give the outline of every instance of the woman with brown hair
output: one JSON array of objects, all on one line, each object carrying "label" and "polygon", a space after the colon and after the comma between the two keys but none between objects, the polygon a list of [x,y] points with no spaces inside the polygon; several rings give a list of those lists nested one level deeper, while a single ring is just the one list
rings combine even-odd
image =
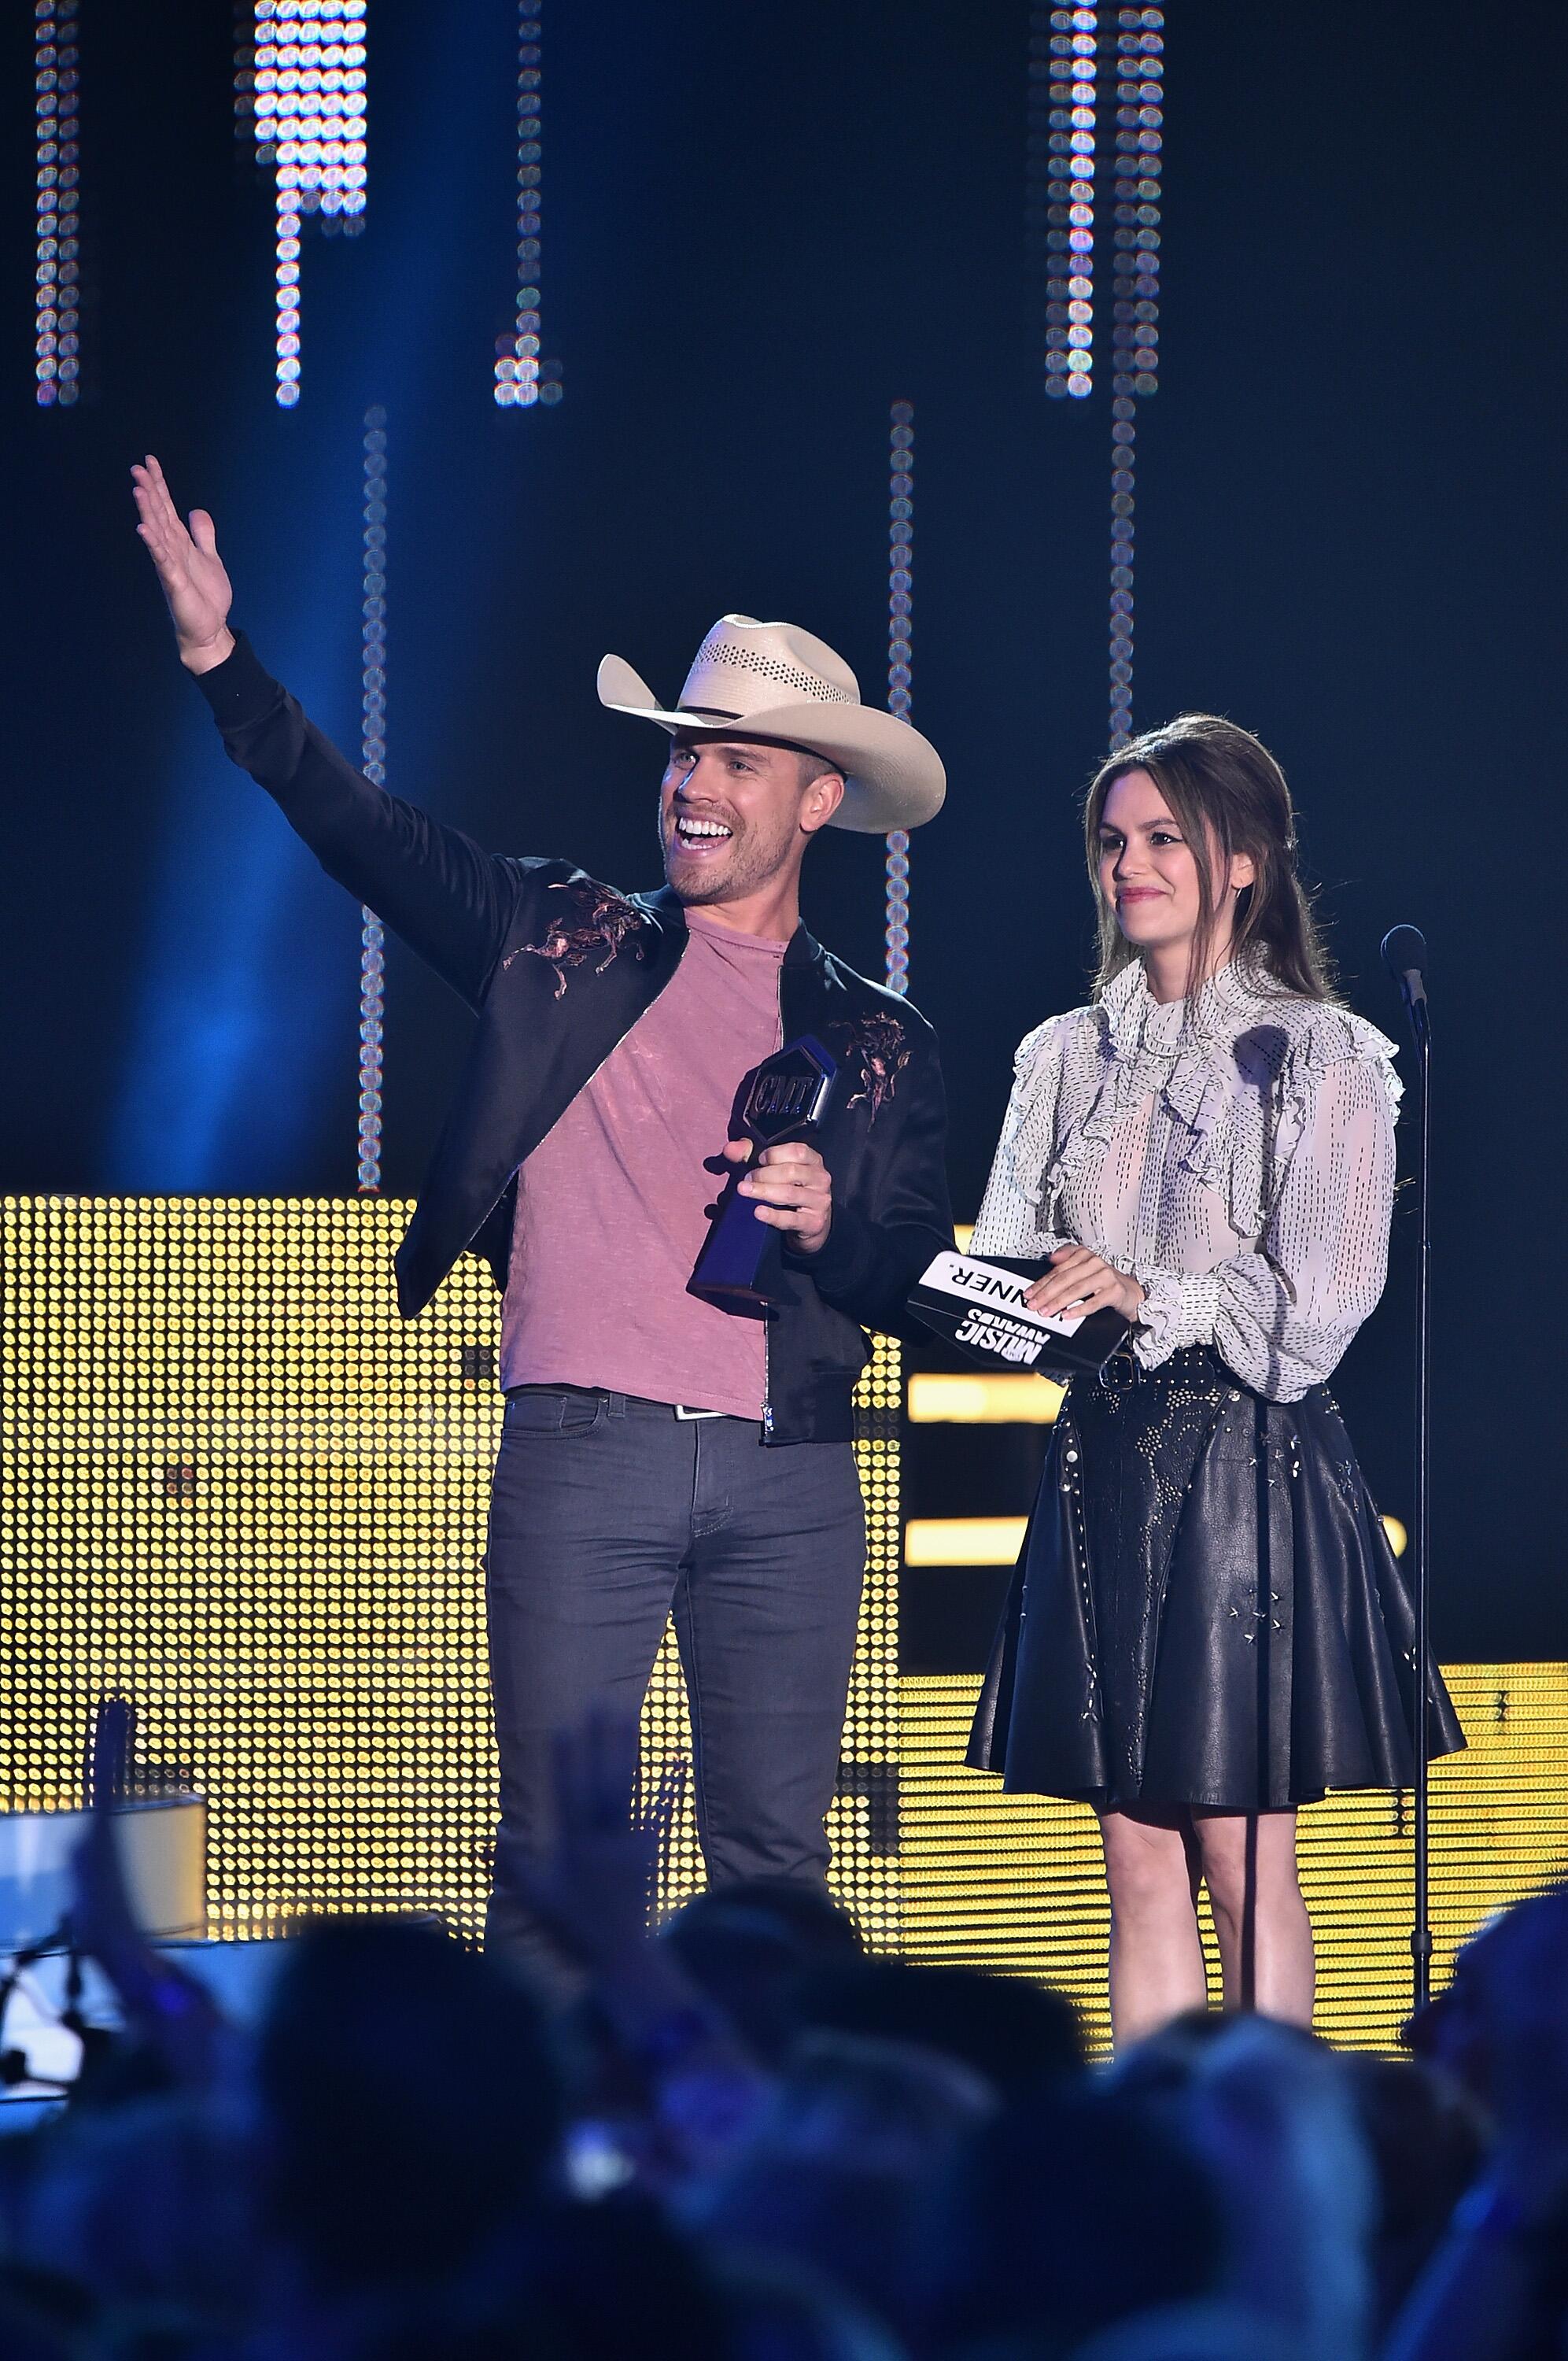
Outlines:
[{"label": "woman with brown hair", "polygon": [[[1075,1381],[1064,1400],[976,1721],[970,1760],[1015,1790],[1087,1799],[1099,1812],[1112,1905],[1111,2000],[1119,2044],[1207,2000],[1196,1907],[1201,1883],[1210,1891],[1228,2004],[1309,2024],[1313,1994],[1312,1938],[1295,1869],[1295,1808],[1331,1789],[1408,1784],[1415,1705],[1412,1603],[1325,1381],[1383,1291],[1394,1179],[1393,1045],[1334,998],[1295,861],[1293,808],[1281,770],[1255,738],[1225,719],[1192,713],[1128,743],[1101,769],[1086,802],[1087,857],[1100,907],[1100,968],[1094,1002],[1028,1034],[971,1250],[1051,1262],[1028,1294],[1034,1308],[1065,1316],[1112,1305],[1134,1323],[1128,1343],[1098,1379]],[[1432,1754],[1464,1743],[1436,1673],[1427,1705]]]}]

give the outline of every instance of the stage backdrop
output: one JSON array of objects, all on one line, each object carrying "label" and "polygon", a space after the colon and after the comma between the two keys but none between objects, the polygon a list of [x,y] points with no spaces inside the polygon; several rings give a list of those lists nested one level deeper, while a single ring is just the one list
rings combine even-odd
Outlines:
[{"label": "stage backdrop", "polygon": [[[0,1201],[0,1584],[5,1604],[0,1809],[76,1806],[93,1698],[111,1686],[132,1698],[139,1717],[137,1777],[147,1790],[197,1788],[209,1799],[211,1930],[225,1937],[270,1935],[323,1910],[433,1909],[472,1935],[482,1913],[494,1786],[481,1615],[486,1495],[499,1425],[494,1288],[466,1259],[417,1323],[396,1318],[389,1261],[408,1208],[376,1200],[15,1198]],[[858,1455],[870,1526],[868,1576],[833,1818],[836,1888],[873,1947],[1044,1976],[1081,2002],[1096,2039],[1105,2036],[1104,1901],[1092,1816],[1078,1806],[1010,1798],[960,1764],[975,1677],[898,1675],[895,1650],[901,1526],[900,1355],[883,1339],[860,1389]],[[1435,1773],[1434,1903],[1438,1978],[1480,1917],[1565,1868],[1568,1834],[1568,1667],[1495,1664],[1450,1673],[1473,1752]],[[1409,1840],[1402,1798],[1346,1795],[1304,1816],[1303,1871],[1322,1947],[1321,2030],[1354,2043],[1390,2044],[1409,1990]],[[678,1666],[668,1638],[644,1709],[645,1789],[667,1820],[660,1901],[677,1903],[701,1878],[685,1769],[689,1743]]]},{"label": "stage backdrop", "polygon": [[[1429,930],[1436,1039],[1433,1631],[1445,1655],[1568,1657],[1557,1465],[1563,1389],[1548,1239],[1563,1169],[1551,1095],[1562,984],[1555,865],[1565,491],[1562,0],[1478,9],[1190,0],[1168,11],[948,0],[595,0],[592,7],[369,0],[364,211],[304,219],[294,261],[258,142],[250,5],[61,4],[0,13],[0,406],[6,439],[7,821],[0,902],[0,1189],[308,1198],[356,1185],[361,917],[222,755],[131,528],[128,464],[155,450],[181,502],[214,511],[245,629],[318,722],[402,793],[500,851],[566,854],[625,888],[653,883],[658,733],[598,708],[594,667],[613,648],[668,697],[719,612],[789,617],[839,647],[879,704],[912,668],[913,715],[948,763],[948,805],[910,846],[909,990],[944,1040],[955,1210],[975,1214],[1020,1036],[1085,995],[1091,927],[1077,802],[1124,694],[1136,729],[1201,706],[1255,728],[1284,762],[1352,1004],[1390,1031],[1401,1021],[1376,946],[1400,919]],[[382,1182],[412,1194],[442,1119],[467,1019],[394,942],[385,972]],[[1403,1191],[1389,1294],[1335,1381],[1375,1491],[1409,1521],[1413,1236]],[[857,967],[883,972],[883,846],[829,829],[806,867],[807,922]],[[1073,167],[1094,197],[1092,331],[1047,318]],[[38,406],[33,332],[50,272],[73,274],[78,402]],[[497,337],[514,340],[526,262],[560,402],[499,405]],[[912,534],[913,667],[890,662],[890,522]],[[904,400],[916,413],[913,515],[890,520],[889,414]],[[1025,1510],[1028,1486],[973,1468],[930,1513]],[[1051,94],[1080,43],[1098,53],[1092,134]],[[1049,339],[1093,349],[1092,391],[1050,401]],[[279,405],[280,335],[297,308],[299,402]],[[1157,304],[1116,273],[1132,243],[1159,267]],[[1136,108],[1120,97],[1134,20],[1144,71]],[[40,127],[66,121],[75,155],[45,160]],[[1115,346],[1135,325],[1158,373]]]},{"label": "stage backdrop", "polygon": [[[483,1561],[487,1504],[502,1407],[495,1381],[496,1294],[487,1270],[466,1258],[424,1319],[405,1324],[395,1311],[390,1258],[410,1208],[394,1201],[108,1200],[3,1200],[0,1248],[8,1279],[0,1321],[0,1578],[6,1602],[0,1809],[75,1806],[94,1698],[112,1687],[138,1711],[137,1782],[151,1793],[195,1786],[210,1800],[210,1916],[219,1936],[265,1936],[313,1913],[396,1908],[437,1911],[472,1936],[482,1923],[496,1783],[484,1644]],[[869,1567],[832,1832],[839,1892],[875,1946],[896,1943],[897,1348],[882,1345],[859,1387],[857,1453],[868,1507]],[[686,1769],[690,1741],[673,1635],[667,1634],[644,1710],[646,1801],[666,1822],[661,1901],[681,1900],[701,1874]]]}]

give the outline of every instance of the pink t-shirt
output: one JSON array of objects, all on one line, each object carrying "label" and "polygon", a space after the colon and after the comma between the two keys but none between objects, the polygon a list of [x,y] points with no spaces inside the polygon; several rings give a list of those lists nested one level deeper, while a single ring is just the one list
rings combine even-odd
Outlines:
[{"label": "pink t-shirt", "polygon": [[502,1322],[501,1385],[569,1382],[761,1420],[767,1375],[762,1319],[720,1309],[685,1291],[707,1229],[707,1212],[725,1184],[704,1163],[721,1155],[740,1077],[780,1046],[779,972],[786,944],[740,934],[695,909],[686,912],[689,940],[673,978],[520,1169],[517,1210]]}]

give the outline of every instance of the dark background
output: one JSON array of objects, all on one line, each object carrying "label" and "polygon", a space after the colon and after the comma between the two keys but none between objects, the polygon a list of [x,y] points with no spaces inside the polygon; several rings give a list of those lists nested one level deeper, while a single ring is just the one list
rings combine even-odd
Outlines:
[{"label": "dark background", "polygon": [[[800,620],[849,655],[870,698],[884,690],[887,405],[916,404],[916,716],[948,761],[948,806],[914,842],[912,985],[947,1043],[956,1207],[973,1215],[1021,1032],[1083,994],[1090,932],[1075,800],[1104,742],[1109,401],[1043,399],[1024,256],[1025,5],[614,0],[545,7],[543,347],[565,370],[558,410],[499,412],[489,367],[512,291],[515,9],[371,0],[368,225],[358,240],[304,238],[302,402],[285,414],[271,401],[269,193],[232,126],[232,19],[221,0],[128,10],[84,0],[82,31],[87,398],[71,413],[31,403],[31,11],[11,10],[0,39],[8,693],[2,1186],[12,1191],[339,1192],[354,1186],[357,917],[216,746],[131,531],[127,463],[156,449],[181,500],[214,510],[243,623],[325,727],[357,741],[360,422],[371,401],[390,413],[390,784],[502,849],[565,851],[624,885],[652,879],[657,741],[596,707],[593,667],[613,647],[671,695],[710,620],[726,609]],[[1435,1639],[1445,1657],[1568,1654],[1560,1537],[1558,947],[1566,868],[1560,750],[1564,25],[1552,0],[1491,12],[1334,0],[1177,0],[1168,13],[1161,390],[1139,405],[1137,725],[1204,705],[1255,727],[1284,761],[1353,1005],[1398,1032],[1376,944],[1391,921],[1415,919],[1431,939],[1437,1039]],[[399,951],[389,983],[386,1183],[414,1190],[466,1020]],[[1383,1505],[1407,1517],[1412,1246],[1409,1203],[1397,1217],[1391,1289],[1337,1388]],[[881,843],[836,834],[813,856],[806,914],[835,949],[880,972]],[[911,1508],[1023,1510],[1030,1445],[958,1430],[930,1447]]]}]

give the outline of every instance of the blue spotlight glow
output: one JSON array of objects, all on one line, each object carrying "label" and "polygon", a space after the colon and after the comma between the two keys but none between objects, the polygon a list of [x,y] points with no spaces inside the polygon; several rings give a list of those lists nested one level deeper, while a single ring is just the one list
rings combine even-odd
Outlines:
[{"label": "blue spotlight glow", "polygon": [[[201,1193],[229,1166],[236,1138],[250,1139],[293,1115],[292,1085],[277,1071],[281,993],[269,990],[258,971],[258,945],[268,936],[303,860],[261,797],[214,792],[214,731],[204,713],[189,712],[181,726],[179,747],[170,750],[173,775],[200,778],[203,792],[182,799],[181,825],[148,912],[148,938],[137,962],[120,1091],[105,1131],[109,1188],[131,1192]],[[258,1087],[265,1074],[269,1093],[264,1107]]]}]

